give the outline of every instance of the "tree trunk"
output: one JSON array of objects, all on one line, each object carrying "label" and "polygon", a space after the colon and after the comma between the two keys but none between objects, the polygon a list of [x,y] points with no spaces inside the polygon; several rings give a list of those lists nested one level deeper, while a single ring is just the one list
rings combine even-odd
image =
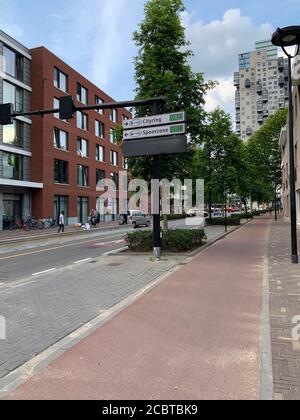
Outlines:
[{"label": "tree trunk", "polygon": [[163,215],[163,229],[164,231],[168,231],[168,215]]}]

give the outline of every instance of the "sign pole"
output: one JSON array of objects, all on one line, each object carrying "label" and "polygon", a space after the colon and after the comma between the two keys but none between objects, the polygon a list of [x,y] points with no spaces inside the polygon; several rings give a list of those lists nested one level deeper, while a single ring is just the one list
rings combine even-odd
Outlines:
[{"label": "sign pole", "polygon": [[[161,199],[160,190],[160,186],[157,193],[153,195],[153,201],[154,199],[153,207],[155,210],[159,209],[158,215],[156,211],[153,216],[153,225],[154,247],[154,257],[158,262],[161,258],[162,247],[161,232],[161,205],[160,203]],[[160,155],[153,155],[153,180],[160,180]],[[152,106],[152,115],[157,115],[159,112],[159,104],[155,102]]]}]

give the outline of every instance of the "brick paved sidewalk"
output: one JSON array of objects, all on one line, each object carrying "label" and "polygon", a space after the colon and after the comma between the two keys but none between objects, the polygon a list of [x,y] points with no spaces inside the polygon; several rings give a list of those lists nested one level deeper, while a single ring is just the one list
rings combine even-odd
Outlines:
[{"label": "brick paved sidewalk", "polygon": [[269,223],[269,218],[259,218],[203,252],[106,324],[68,351],[9,396],[13,399],[165,399],[175,400],[188,399],[257,399],[259,395],[260,373],[260,346],[264,261],[264,255]]},{"label": "brick paved sidewalk", "polygon": [[[300,400],[300,340],[292,340],[293,318],[300,315],[300,266],[291,264],[290,225],[281,220],[276,223],[273,222],[270,233],[269,250],[270,302],[271,328],[273,362],[274,388],[274,398],[288,400]],[[300,235],[298,231],[298,239],[300,239]]]}]

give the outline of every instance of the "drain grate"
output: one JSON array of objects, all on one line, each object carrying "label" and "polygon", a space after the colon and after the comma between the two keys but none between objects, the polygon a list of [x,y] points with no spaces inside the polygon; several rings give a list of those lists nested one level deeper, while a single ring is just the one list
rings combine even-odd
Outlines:
[{"label": "drain grate", "polygon": [[106,266],[110,267],[118,267],[124,265],[121,263],[111,263]]}]

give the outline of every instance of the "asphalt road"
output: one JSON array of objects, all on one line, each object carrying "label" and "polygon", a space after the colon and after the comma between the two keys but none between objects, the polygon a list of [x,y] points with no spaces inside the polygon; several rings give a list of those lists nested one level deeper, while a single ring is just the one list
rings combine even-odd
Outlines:
[{"label": "asphalt road", "polygon": [[[113,230],[111,234],[99,235],[98,239],[78,239],[71,243],[67,243],[62,245],[51,245],[31,250],[26,250],[23,252],[16,252],[0,256],[0,287],[8,283],[35,276],[43,275],[46,272],[54,271],[67,266],[75,264],[80,264],[92,259],[100,256],[110,251],[124,247],[126,245],[124,239],[125,235],[124,230]],[[170,226],[174,228],[180,227],[190,228],[190,226],[185,226],[185,220],[179,220],[170,222]]]}]

